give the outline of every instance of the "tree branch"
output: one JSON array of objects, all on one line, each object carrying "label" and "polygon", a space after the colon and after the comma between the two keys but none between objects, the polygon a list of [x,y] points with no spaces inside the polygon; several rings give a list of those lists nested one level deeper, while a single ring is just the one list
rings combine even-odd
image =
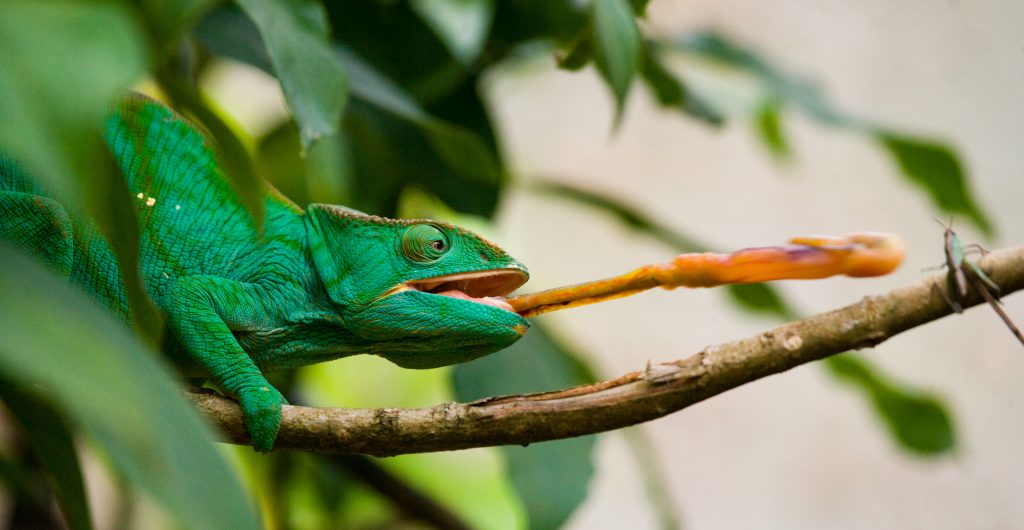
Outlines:
[{"label": "tree branch", "polygon": [[[683,360],[650,365],[643,371],[629,373],[615,379],[554,392],[489,398],[465,404],[447,403],[424,409],[361,409],[285,407],[276,447],[326,453],[361,453],[382,456],[511,444],[520,445],[617,429],[667,415],[740,385],[845,351],[874,346],[899,333],[952,313],[943,295],[946,283],[943,275],[935,275],[916,284],[878,296],[869,296],[847,307],[788,323],[757,335],[705,349]],[[195,391],[188,394],[203,414],[226,434],[226,442],[249,444],[237,403],[209,391]],[[1024,288],[1024,246],[991,252],[978,263],[1005,295]],[[982,299],[974,291],[961,303],[965,308],[979,304]]]}]

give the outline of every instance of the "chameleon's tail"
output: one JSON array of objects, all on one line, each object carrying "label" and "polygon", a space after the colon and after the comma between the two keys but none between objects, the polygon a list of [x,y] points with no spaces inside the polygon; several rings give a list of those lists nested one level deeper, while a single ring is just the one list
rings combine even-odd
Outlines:
[{"label": "chameleon's tail", "polygon": [[865,232],[838,236],[818,236],[793,238],[788,245],[744,249],[728,254],[702,253],[681,254],[670,262],[645,266],[616,277],[514,297],[506,300],[521,316],[530,317],[547,312],[631,295],[655,287],[671,289],[677,287],[710,287],[728,284],[749,283],[787,279],[817,279],[837,275],[864,277],[884,275],[895,269],[903,260],[904,248],[902,239],[890,234]]}]

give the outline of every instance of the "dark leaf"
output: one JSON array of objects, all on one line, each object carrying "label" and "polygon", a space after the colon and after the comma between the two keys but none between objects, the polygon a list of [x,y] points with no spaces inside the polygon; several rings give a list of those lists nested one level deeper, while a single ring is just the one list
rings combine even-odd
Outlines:
[{"label": "dark leaf", "polygon": [[878,374],[877,370],[858,357],[850,353],[827,358],[826,365],[830,371],[840,379],[858,387],[871,401],[877,415],[883,421],[902,448],[909,452],[923,456],[937,456],[951,452],[955,447],[955,428],[947,408],[936,396],[909,388],[893,382]]},{"label": "dark leaf", "polygon": [[641,17],[645,16],[646,14],[647,5],[649,4],[650,0],[629,0],[631,8],[636,16]]},{"label": "dark leaf", "polygon": [[78,457],[76,452],[72,433],[63,417],[46,399],[0,383],[0,397],[22,427],[28,447],[36,460],[42,465],[51,482],[68,527],[72,530],[87,530],[92,528],[89,506]]},{"label": "dark leaf", "polygon": [[258,522],[236,477],[213,445],[214,434],[182,396],[169,369],[158,362],[158,355],[137,341],[130,332],[110,314],[43,266],[8,246],[0,245],[0,342],[0,371],[6,379],[21,385],[38,384],[47,390],[61,410],[93,439],[122,477],[146,492],[185,528],[257,528]]},{"label": "dark leaf", "polygon": [[653,44],[645,47],[641,73],[645,82],[654,94],[656,99],[662,106],[678,108],[693,118],[699,119],[711,125],[720,125],[725,122],[725,117],[697,95],[689,90],[677,76],[667,69],[653,49]]},{"label": "dark leaf", "polygon": [[946,212],[966,215],[987,235],[994,236],[994,229],[989,219],[978,207],[971,194],[958,157],[949,147],[936,142],[903,136],[885,131],[877,131],[876,138],[883,144],[899,165],[904,175],[927,192],[937,206]]},{"label": "dark leaf", "polygon": [[333,135],[337,130],[347,97],[347,78],[345,69],[329,45],[326,14],[321,4],[308,0],[237,0],[239,4],[252,19],[259,30],[275,74],[280,82],[287,102],[299,127],[303,148],[308,147],[321,137]]},{"label": "dark leaf", "polygon": [[575,0],[518,0],[513,2],[503,1],[498,2],[489,48],[499,60],[519,46],[532,41],[547,41],[559,46],[565,46],[577,38],[587,25],[587,13],[583,10],[584,4]]},{"label": "dark leaf", "polygon": [[569,46],[568,51],[559,54],[555,57],[559,68],[570,71],[578,71],[585,67],[591,60],[594,54],[593,42],[591,33],[587,27],[587,30],[581,33],[573,43]]},{"label": "dark leaf", "polygon": [[431,79],[443,71],[452,68],[458,71],[465,71],[465,67],[452,55],[450,49],[433,28],[413,8],[410,2],[368,2],[364,0],[333,0],[325,3],[330,24],[334,31],[334,44],[339,44],[360,57],[382,75],[411,93],[413,86]]},{"label": "dark leaf", "polygon": [[592,29],[597,62],[600,71],[614,94],[617,106],[617,116],[621,116],[622,109],[631,83],[639,67],[642,44],[641,36],[634,19],[632,11],[625,0],[593,0],[591,5]]},{"label": "dark leaf", "polygon": [[158,56],[164,56],[174,51],[181,35],[192,27],[206,13],[222,0],[138,0],[147,23],[153,43],[153,48]]},{"label": "dark leaf", "polygon": [[[587,484],[593,473],[592,454],[595,436],[584,437],[535,444],[528,447],[502,447],[511,481],[527,509],[530,528],[560,528],[585,497]],[[578,358],[542,328],[535,325],[524,338],[510,348],[472,362],[456,366],[453,371],[454,385],[457,398],[466,401],[499,394],[520,393],[559,389],[593,381],[593,374]]]},{"label": "dark leaf", "polygon": [[439,40],[448,48],[451,55],[467,66],[473,64],[479,56],[486,42],[494,14],[494,0],[411,0],[410,6],[434,32]]}]

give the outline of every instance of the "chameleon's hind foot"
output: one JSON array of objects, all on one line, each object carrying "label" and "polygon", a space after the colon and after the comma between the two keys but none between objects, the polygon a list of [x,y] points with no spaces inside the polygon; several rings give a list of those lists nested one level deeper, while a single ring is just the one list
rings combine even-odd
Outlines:
[{"label": "chameleon's hind foot", "polygon": [[272,449],[278,433],[282,416],[282,408],[287,402],[281,393],[268,384],[264,386],[248,388],[238,393],[238,397],[243,413],[244,421],[250,436],[253,448],[258,452],[265,453]]}]

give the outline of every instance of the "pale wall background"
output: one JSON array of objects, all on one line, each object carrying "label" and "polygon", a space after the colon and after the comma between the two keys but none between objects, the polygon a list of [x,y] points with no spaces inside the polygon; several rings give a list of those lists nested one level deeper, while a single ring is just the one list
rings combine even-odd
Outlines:
[{"label": "pale wall background", "polygon": [[[980,309],[913,330],[866,354],[894,377],[945,396],[960,428],[957,456],[923,461],[897,450],[860,396],[832,381],[819,366],[808,366],[749,385],[647,425],[675,502],[687,528],[1024,528],[1024,351],[990,310]],[[774,163],[758,143],[749,123],[734,122],[720,131],[655,109],[644,90],[633,92],[621,131],[611,136],[611,99],[592,71],[571,75],[545,65],[492,78],[489,97],[500,119],[506,151],[522,180],[542,175],[606,191],[647,209],[665,222],[727,249],[774,243],[792,235],[874,229],[900,233],[909,241],[908,263],[895,275],[880,279],[784,284],[783,289],[807,313],[825,311],[921,278],[921,269],[941,263],[941,229],[931,218],[941,215],[900,177],[889,159],[875,144],[856,134],[822,128],[789,111],[785,122],[797,155],[790,166]],[[979,199],[1000,230],[990,247],[1024,243],[1024,3],[1007,1],[652,1],[650,29],[666,33],[710,27],[726,32],[789,69],[815,79],[839,108],[906,130],[949,140],[963,156]],[[737,314],[718,292],[657,292],[544,317],[581,344],[607,376],[642,368],[646,362],[681,358],[709,345],[760,332],[773,322]],[[526,193],[515,193],[501,212],[499,240],[532,268],[534,289],[605,276],[670,256],[668,250],[593,213]],[[573,517],[570,528],[656,528],[635,463],[621,436],[606,436],[599,445],[598,473],[588,502]],[[1007,299],[1008,312],[1024,322],[1024,296]],[[957,225],[964,240],[979,240],[964,220]]]}]

